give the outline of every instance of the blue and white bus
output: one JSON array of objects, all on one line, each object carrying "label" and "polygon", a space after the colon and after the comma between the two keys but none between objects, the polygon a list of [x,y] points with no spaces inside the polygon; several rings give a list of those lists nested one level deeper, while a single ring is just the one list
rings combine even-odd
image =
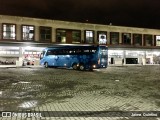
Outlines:
[{"label": "blue and white bus", "polygon": [[40,64],[46,67],[64,67],[76,69],[83,70],[88,69],[90,70],[100,68],[106,68],[108,64],[108,47],[107,47],[104,45],[69,45],[65,44],[67,45],[56,45],[49,47],[45,48],[41,54],[40,59]]}]

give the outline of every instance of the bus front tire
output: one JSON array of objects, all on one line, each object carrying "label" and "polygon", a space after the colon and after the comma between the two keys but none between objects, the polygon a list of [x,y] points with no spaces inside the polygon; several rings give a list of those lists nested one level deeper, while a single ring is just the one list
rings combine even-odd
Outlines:
[{"label": "bus front tire", "polygon": [[47,68],[49,67],[47,62],[45,62],[44,67]]}]

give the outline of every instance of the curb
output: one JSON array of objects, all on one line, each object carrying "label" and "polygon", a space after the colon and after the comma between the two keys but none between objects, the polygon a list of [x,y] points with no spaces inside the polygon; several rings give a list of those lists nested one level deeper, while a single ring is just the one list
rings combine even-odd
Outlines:
[{"label": "curb", "polygon": [[9,68],[41,68],[43,66],[0,66],[0,69]]}]

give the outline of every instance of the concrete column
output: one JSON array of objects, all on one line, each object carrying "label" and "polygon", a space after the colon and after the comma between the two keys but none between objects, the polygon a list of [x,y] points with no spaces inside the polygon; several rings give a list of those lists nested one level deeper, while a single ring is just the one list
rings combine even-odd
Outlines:
[{"label": "concrete column", "polygon": [[52,28],[52,42],[56,42],[56,29],[54,28]]},{"label": "concrete column", "polygon": [[97,31],[94,31],[94,43],[97,44],[98,43],[97,40]]},{"label": "concrete column", "polygon": [[155,39],[154,41],[155,37],[156,36],[152,35],[152,46],[154,46],[154,45]]},{"label": "concrete column", "polygon": [[84,38],[85,40],[84,35],[84,30],[81,30],[81,43],[84,43]]},{"label": "concrete column", "polygon": [[146,51],[144,51],[143,64],[144,65],[146,65]]},{"label": "concrete column", "polygon": [[142,46],[144,46],[144,34],[142,34]]},{"label": "concrete column", "polygon": [[21,47],[19,47],[19,58],[17,62],[16,60],[16,66],[22,66],[23,62],[23,57],[24,49]]},{"label": "concrete column", "polygon": [[0,24],[0,26],[1,30],[0,28],[0,39],[1,37],[2,39],[2,32],[3,34],[2,30],[4,28],[2,28],[2,26],[1,22]]},{"label": "concrete column", "polygon": [[122,44],[122,33],[119,33],[119,44]]},{"label": "concrete column", "polygon": [[22,47],[19,47],[19,58],[23,57],[23,51],[24,51]]},{"label": "concrete column", "polygon": [[110,33],[111,32],[107,31],[107,44],[110,44]]},{"label": "concrete column", "polygon": [[124,49],[123,54],[123,65],[126,65],[126,51]]},{"label": "concrete column", "polygon": [[21,25],[17,24],[16,27],[16,40],[22,40],[21,34],[22,35],[21,29]]},{"label": "concrete column", "polygon": [[35,26],[35,34],[34,32],[35,39],[34,37],[35,41],[39,41],[39,27],[37,26]]},{"label": "concrete column", "polygon": [[131,33],[131,45],[133,45],[133,33]]}]

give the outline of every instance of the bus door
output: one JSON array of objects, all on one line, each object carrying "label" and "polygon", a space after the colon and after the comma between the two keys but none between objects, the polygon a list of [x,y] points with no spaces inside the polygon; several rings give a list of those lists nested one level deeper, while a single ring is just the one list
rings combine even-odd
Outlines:
[{"label": "bus door", "polygon": [[108,59],[108,50],[106,46],[100,46],[99,48],[99,52],[100,66],[102,68],[106,68],[107,67]]}]

